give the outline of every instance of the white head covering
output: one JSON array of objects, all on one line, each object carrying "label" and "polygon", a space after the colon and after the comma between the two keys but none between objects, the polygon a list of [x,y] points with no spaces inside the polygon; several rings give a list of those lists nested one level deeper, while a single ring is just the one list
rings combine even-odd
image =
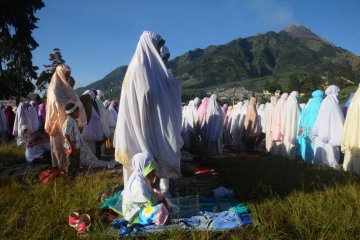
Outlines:
[{"label": "white head covering", "polygon": [[160,177],[170,177],[174,175],[181,175],[180,170],[180,149],[182,141],[181,136],[181,104],[180,85],[178,81],[169,73],[156,48],[160,40],[162,39],[160,35],[151,32],[145,31],[141,36],[134,55],[129,65],[123,81],[120,100],[119,113],[115,134],[115,157],[125,168],[132,169],[131,157],[138,152],[148,152],[158,159]]},{"label": "white head covering", "polygon": [[102,97],[104,97],[104,94],[102,90],[98,89],[97,91],[96,89],[97,95],[97,99],[100,100],[101,100]]},{"label": "white head covering", "polygon": [[213,94],[209,99],[206,111],[205,125],[204,128],[204,138],[211,141],[215,141],[220,139],[222,138],[223,130],[224,119],[225,117],[220,105],[217,101],[217,95]]},{"label": "white head covering", "polygon": [[184,115],[184,120],[183,127],[182,131],[187,132],[195,132],[196,130],[197,123],[198,119],[198,113],[194,100],[191,100],[186,108]]},{"label": "white head covering", "polygon": [[326,89],[325,94],[327,95],[324,99],[321,104],[320,109],[313,128],[313,135],[318,137],[322,142],[329,144],[333,146],[340,146],[341,144],[343,129],[344,122],[344,118],[342,110],[338,102],[337,96],[340,89],[336,85],[331,85]]},{"label": "white head covering", "polygon": [[[108,109],[110,112],[110,122],[113,123],[115,123],[115,127],[117,122],[118,117],[118,113],[117,110],[115,106],[116,102],[115,101],[111,101],[110,105],[109,105]],[[110,124],[112,125],[114,124]]]},{"label": "white head covering", "polygon": [[94,100],[96,98],[95,94],[93,90],[88,90],[84,91],[84,93],[82,95],[88,94],[91,98],[92,99]]},{"label": "white head covering", "polygon": [[136,202],[137,203],[141,203],[146,202],[151,200],[151,189],[148,184],[144,175],[144,171],[147,166],[154,160],[151,154],[145,153],[138,153],[132,158],[132,162],[133,172],[126,184],[123,193],[123,198],[128,201]]},{"label": "white head covering", "polygon": [[197,111],[198,109],[200,101],[200,98],[198,97],[197,96],[194,100],[194,105],[196,109]]},{"label": "white head covering", "polygon": [[[26,106],[26,103],[22,102],[20,102],[17,108],[17,109],[15,117],[13,132],[13,136],[18,136],[18,133],[19,135],[22,129],[29,129],[31,133],[31,120],[30,115]],[[27,126],[24,128],[24,127],[22,128],[22,126]]]},{"label": "white head covering", "polygon": [[67,66],[63,64],[57,67],[52,77],[48,88],[47,99],[47,103],[46,105],[47,109],[46,114],[45,131],[51,135],[55,135],[61,132],[62,125],[65,121],[67,117],[65,111],[65,107],[67,103],[72,102],[79,107],[79,118],[77,119],[79,127],[81,127],[85,125],[87,121],[85,111],[82,103],[75,92],[69,84],[66,78],[66,74],[69,74],[72,70]]},{"label": "white head covering", "polygon": [[105,100],[103,103],[104,106],[107,110],[110,105],[110,101],[109,100]]}]

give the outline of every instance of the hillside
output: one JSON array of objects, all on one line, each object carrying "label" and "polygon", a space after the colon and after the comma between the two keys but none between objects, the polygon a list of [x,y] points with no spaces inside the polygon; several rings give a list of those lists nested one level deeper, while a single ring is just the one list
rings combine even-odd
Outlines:
[{"label": "hillside", "polygon": [[[262,90],[266,81],[271,83],[276,82],[285,88],[289,86],[290,76],[296,74],[301,81],[310,74],[332,78],[341,76],[356,82],[360,75],[360,58],[346,50],[335,46],[321,37],[310,31],[310,29],[300,25],[291,25],[278,32],[270,32],[246,38],[238,38],[226,44],[217,46],[210,46],[204,49],[195,49],[175,58],[169,62],[169,67],[173,73],[182,83],[184,99],[198,94],[203,95],[202,89],[211,89],[220,85],[242,86],[250,90]],[[102,79],[89,85],[85,88],[97,88],[107,91],[111,80],[114,85],[114,90],[118,95],[126,69],[126,65],[116,69]]]}]

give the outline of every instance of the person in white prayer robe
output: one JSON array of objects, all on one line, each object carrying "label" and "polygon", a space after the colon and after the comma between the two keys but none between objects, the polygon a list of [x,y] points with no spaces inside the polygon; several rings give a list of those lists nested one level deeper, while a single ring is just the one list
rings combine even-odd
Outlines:
[{"label": "person in white prayer robe", "polygon": [[314,157],[313,164],[327,165],[334,168],[337,168],[339,162],[340,156],[339,146],[341,146],[342,135],[343,131],[344,122],[344,118],[342,110],[338,102],[337,96],[340,90],[338,86],[332,85],[327,88],[325,92],[326,96],[323,100],[320,107],[313,129],[313,135],[315,138]]},{"label": "person in white prayer robe", "polygon": [[284,123],[282,118],[285,106],[286,100],[288,97],[288,93],[283,93],[280,98],[277,102],[274,109],[272,116],[271,124],[271,128],[270,133],[271,131],[271,137],[273,141],[273,143],[271,149],[271,153],[274,155],[280,155],[283,153],[282,152],[286,151],[283,142],[283,129]]},{"label": "person in white prayer robe", "polygon": [[[181,102],[180,85],[177,79],[173,77],[166,67],[159,53],[161,48],[165,42],[160,35],[149,31],[144,31],[141,36],[132,59],[127,69],[122,85],[118,118],[115,133],[115,157],[117,161],[123,165],[123,174],[125,186],[133,170],[132,165],[132,159],[135,154],[143,152],[150,153],[158,163],[157,174],[160,178],[167,179],[181,176],[180,167],[180,149],[182,145],[181,132]],[[166,187],[160,190],[166,192]]]},{"label": "person in white prayer robe", "polygon": [[231,115],[230,133],[231,137],[231,145],[232,149],[234,149],[239,150],[242,143],[243,129],[245,129],[241,126],[243,126],[241,110],[243,104],[242,102],[238,102],[234,107],[232,112]]},{"label": "person in white prayer robe", "polygon": [[267,153],[269,153],[273,144],[271,136],[271,130],[272,118],[273,112],[275,108],[277,100],[277,96],[273,96],[270,98],[270,102],[268,106],[265,111],[264,118],[263,128],[262,130],[265,135],[265,146]]},{"label": "person in white prayer robe", "polygon": [[197,104],[194,100],[190,100],[188,105],[184,114],[184,120],[182,130],[182,135],[184,144],[183,148],[184,147],[190,150],[192,146],[192,142],[194,143],[193,139],[195,138],[198,131],[197,128],[198,117]]},{"label": "person in white prayer robe", "polygon": [[[65,110],[66,103],[73,102],[79,107],[79,113],[78,124],[79,128],[83,128],[87,122],[84,106],[75,92],[72,88],[69,83],[71,71],[70,67],[69,67],[64,64],[60,64],[55,70],[48,88],[47,99],[47,106],[45,126],[45,131],[50,135],[50,141],[52,165],[54,167],[65,169],[66,159],[64,144],[64,140],[61,129],[67,117]],[[115,161],[109,162],[98,160],[81,137],[80,139],[81,143],[80,166],[99,167],[112,167],[115,165]]]},{"label": "person in white prayer robe", "polygon": [[346,111],[342,110],[346,115],[343,134],[342,139],[341,151],[344,152],[344,160],[343,167],[345,171],[348,171],[353,173],[360,174],[360,84],[357,90],[349,100],[346,105]]},{"label": "person in white prayer robe", "polygon": [[298,133],[301,114],[301,109],[298,102],[298,98],[299,94],[297,91],[292,91],[286,101],[282,117],[283,126],[282,130],[283,138],[283,143],[285,147],[283,153],[282,151],[282,156],[292,159],[292,160],[296,158],[297,150],[296,145],[297,147],[297,137]]},{"label": "person in white prayer robe", "polygon": [[225,117],[221,107],[217,100],[217,95],[213,94],[209,99],[206,111],[205,121],[202,132],[202,138],[204,139],[205,147],[208,156],[214,156],[222,154],[222,148],[223,126]]},{"label": "person in white prayer robe", "polygon": [[104,139],[105,133],[104,134],[104,129],[101,118],[100,110],[98,105],[96,101],[96,95],[94,91],[92,90],[88,90],[83,93],[83,95],[87,94],[90,96],[91,100],[92,101],[90,105],[91,111],[91,117],[88,122],[89,123],[85,126],[83,130],[82,135],[83,140],[85,140],[88,145],[88,146],[98,159],[102,158],[101,157],[101,144]]}]

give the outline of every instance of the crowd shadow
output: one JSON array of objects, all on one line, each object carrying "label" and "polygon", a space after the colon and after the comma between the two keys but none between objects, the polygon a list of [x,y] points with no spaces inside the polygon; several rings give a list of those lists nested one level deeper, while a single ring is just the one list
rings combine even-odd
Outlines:
[{"label": "crowd shadow", "polygon": [[225,156],[220,159],[207,159],[204,164],[217,169],[217,170],[223,178],[227,187],[233,189],[236,195],[240,201],[249,202],[261,202],[267,199],[277,197],[284,197],[296,191],[301,191],[307,193],[317,191],[322,191],[328,188],[354,183],[360,183],[360,176],[355,174],[336,169],[323,165],[316,165],[305,162],[298,158],[292,160],[279,156],[275,156],[258,152],[238,152],[230,151],[234,154],[227,154],[225,150]]}]

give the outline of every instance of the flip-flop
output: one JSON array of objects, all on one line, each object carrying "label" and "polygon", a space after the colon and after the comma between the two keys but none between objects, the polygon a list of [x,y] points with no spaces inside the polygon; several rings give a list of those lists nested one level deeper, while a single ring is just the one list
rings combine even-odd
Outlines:
[{"label": "flip-flop", "polygon": [[86,236],[88,232],[91,225],[91,219],[89,215],[87,214],[81,214],[79,220],[78,224],[77,225],[77,232],[78,236]]},{"label": "flip-flop", "polygon": [[68,222],[69,226],[73,227],[73,228],[77,229],[77,226],[79,222],[80,216],[78,212],[73,212],[69,214],[68,217]]}]

